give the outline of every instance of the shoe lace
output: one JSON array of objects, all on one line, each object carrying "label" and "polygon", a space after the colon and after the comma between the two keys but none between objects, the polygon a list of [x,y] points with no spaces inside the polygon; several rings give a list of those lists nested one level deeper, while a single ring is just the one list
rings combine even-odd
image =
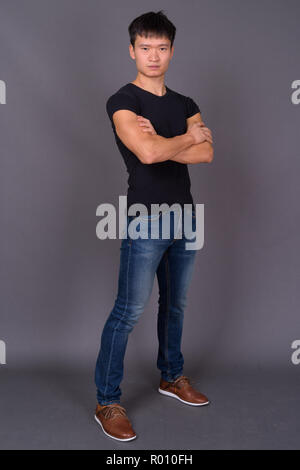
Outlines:
[{"label": "shoe lace", "polygon": [[106,405],[108,406],[103,409],[103,413],[105,417],[105,418],[110,419],[110,418],[112,419],[116,417],[117,416],[126,416],[126,411],[124,407],[116,405]]},{"label": "shoe lace", "polygon": [[188,377],[184,376],[179,376],[173,383],[173,385],[178,388],[181,388],[188,384],[190,384],[190,381]]}]

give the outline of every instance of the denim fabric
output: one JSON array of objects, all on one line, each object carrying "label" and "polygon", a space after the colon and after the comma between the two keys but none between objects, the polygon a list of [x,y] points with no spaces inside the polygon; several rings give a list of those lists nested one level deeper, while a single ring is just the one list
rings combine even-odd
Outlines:
[{"label": "denim fabric", "polygon": [[[129,236],[121,240],[118,291],[114,306],[107,319],[102,332],[101,343],[95,370],[95,379],[98,403],[104,405],[115,403],[120,403],[121,391],[120,386],[123,376],[123,363],[129,334],[133,329],[144,310],[152,291],[155,274],[157,275],[159,290],[159,305],[157,321],[158,347],[157,365],[163,379],[171,381],[183,374],[184,359],[181,350],[182,329],[188,289],[191,280],[195,258],[197,250],[185,250],[185,242],[193,242],[196,238],[186,238],[183,229],[183,212],[177,211],[178,219],[170,210],[170,236],[166,239],[162,239],[162,214],[148,215],[143,216],[140,226],[141,236],[149,235],[148,239],[139,238],[135,239]],[[159,239],[151,239],[151,226],[159,228]],[[192,230],[196,229],[196,217],[194,209],[192,215]],[[127,215],[127,232],[129,223],[136,217]],[[175,238],[181,226],[182,238]]]}]

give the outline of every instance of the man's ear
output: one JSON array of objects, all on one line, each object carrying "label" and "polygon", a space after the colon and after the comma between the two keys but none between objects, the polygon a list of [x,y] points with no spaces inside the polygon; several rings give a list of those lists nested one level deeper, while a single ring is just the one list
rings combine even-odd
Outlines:
[{"label": "man's ear", "polygon": [[134,49],[131,43],[129,45],[129,51],[130,57],[134,60],[135,60],[135,56]]}]

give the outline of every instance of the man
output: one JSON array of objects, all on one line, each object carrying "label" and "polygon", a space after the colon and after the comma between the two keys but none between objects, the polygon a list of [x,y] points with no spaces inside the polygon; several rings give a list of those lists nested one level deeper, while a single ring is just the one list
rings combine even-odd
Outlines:
[{"label": "man", "polygon": [[[172,90],[164,84],[164,78],[174,51],[175,27],[161,11],[145,13],[131,22],[129,27],[130,41],[129,51],[131,58],[135,60],[138,73],[135,80],[126,84],[108,99],[106,106],[118,147],[123,157],[129,174],[128,183],[128,207],[141,202],[150,212],[153,204],[169,204],[181,209],[188,205],[192,208],[192,223],[194,232],[196,221],[195,208],[190,190],[190,181],[187,164],[207,163],[213,160],[213,142],[211,132],[203,123],[199,108],[193,99]],[[100,348],[95,371],[95,381],[97,388],[97,404],[95,418],[106,435],[121,441],[128,441],[137,437],[120,401],[120,384],[123,377],[123,362],[129,334],[141,315],[150,296],[156,273],[159,285],[159,307],[157,327],[159,345],[157,363],[161,376],[158,392],[173,397],[186,404],[197,406],[209,403],[207,397],[192,387],[188,378],[183,375],[183,356],[180,349],[183,323],[183,314],[196,252],[185,249],[186,237],[177,238],[183,219],[173,211],[168,211],[171,229],[169,238],[161,239],[144,238],[150,234],[148,222],[160,229],[162,218],[160,213],[139,216],[140,238],[129,237],[122,239],[117,299],[103,329]],[[137,218],[133,215],[127,214],[127,226]]]}]

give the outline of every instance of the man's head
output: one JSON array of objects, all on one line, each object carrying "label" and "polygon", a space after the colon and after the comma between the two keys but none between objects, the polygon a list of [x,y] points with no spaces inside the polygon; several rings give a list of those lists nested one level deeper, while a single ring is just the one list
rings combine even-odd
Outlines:
[{"label": "man's head", "polygon": [[[176,28],[161,11],[157,12],[149,12],[142,15],[133,20],[129,26],[130,43],[129,50],[131,57],[135,60],[138,71],[148,76],[156,77],[164,74],[168,68],[168,66],[174,51],[173,45],[176,32]],[[158,65],[158,68],[151,68],[150,65]]]}]

